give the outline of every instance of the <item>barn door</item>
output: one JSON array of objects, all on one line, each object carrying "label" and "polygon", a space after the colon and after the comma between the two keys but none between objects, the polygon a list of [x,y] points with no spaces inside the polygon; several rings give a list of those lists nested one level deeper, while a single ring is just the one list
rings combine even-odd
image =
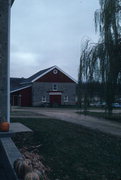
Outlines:
[{"label": "barn door", "polygon": [[52,106],[55,105],[61,105],[61,95],[50,95],[50,103]]}]

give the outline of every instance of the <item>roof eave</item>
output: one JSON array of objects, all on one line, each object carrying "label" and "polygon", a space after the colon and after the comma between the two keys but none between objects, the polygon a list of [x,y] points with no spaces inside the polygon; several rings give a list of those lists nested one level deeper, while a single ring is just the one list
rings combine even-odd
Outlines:
[{"label": "roof eave", "polygon": [[27,88],[31,87],[33,85],[29,85],[27,86],[15,89],[10,91],[10,93],[13,93]]}]

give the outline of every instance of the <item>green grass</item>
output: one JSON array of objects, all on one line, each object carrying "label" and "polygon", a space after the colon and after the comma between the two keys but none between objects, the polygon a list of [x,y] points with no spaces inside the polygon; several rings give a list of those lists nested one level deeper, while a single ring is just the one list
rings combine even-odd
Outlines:
[{"label": "green grass", "polygon": [[[34,130],[34,134],[27,137],[27,135],[25,134],[18,137],[16,135],[15,139],[14,139],[18,147],[41,144],[39,148],[39,152],[45,159],[46,164],[53,170],[48,174],[50,180],[57,180],[55,179],[62,180],[120,180],[121,176],[121,138],[104,134],[100,132],[91,130],[77,125],[57,120],[49,119],[21,119],[21,118],[17,120]],[[13,118],[12,121],[17,121]]]},{"label": "green grass", "polygon": [[113,113],[109,115],[108,113],[102,112],[94,112],[88,111],[86,112],[79,112],[79,114],[82,114],[92,116],[94,117],[107,119],[113,121],[121,122],[121,113]]}]

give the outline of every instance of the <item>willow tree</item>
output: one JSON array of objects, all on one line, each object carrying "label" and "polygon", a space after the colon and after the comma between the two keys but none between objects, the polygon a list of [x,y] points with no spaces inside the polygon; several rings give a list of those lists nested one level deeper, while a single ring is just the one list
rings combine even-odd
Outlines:
[{"label": "willow tree", "polygon": [[90,44],[87,40],[86,44],[81,53],[80,63],[80,67],[79,80],[83,80],[85,76],[85,81],[88,82],[94,80],[100,81],[103,85],[105,90],[105,99],[107,104],[108,112],[112,112],[112,104],[114,101],[115,95],[115,91],[118,81],[119,83],[119,78],[121,78],[121,0],[99,0],[100,5],[100,9],[95,12],[95,23],[96,31],[100,31],[100,38],[97,44]]},{"label": "willow tree", "polygon": [[83,97],[84,107],[84,111],[87,111],[87,109],[90,97],[91,91],[91,86],[90,86],[92,83],[100,80],[100,66],[99,62],[97,58],[97,44],[91,43],[88,39],[83,46],[81,52],[80,63],[78,79],[78,98],[80,105]]},{"label": "willow tree", "polygon": [[112,104],[114,100],[115,95],[115,91],[119,74],[121,71],[121,0],[99,0],[100,5],[100,9],[95,12],[95,24],[96,30],[99,30],[100,34],[100,40],[103,45],[103,52],[102,50],[103,57],[104,58],[100,57],[100,61],[102,68],[103,66],[102,77],[103,77],[102,80],[106,85],[106,100],[108,108],[108,111],[111,112],[112,110]]}]

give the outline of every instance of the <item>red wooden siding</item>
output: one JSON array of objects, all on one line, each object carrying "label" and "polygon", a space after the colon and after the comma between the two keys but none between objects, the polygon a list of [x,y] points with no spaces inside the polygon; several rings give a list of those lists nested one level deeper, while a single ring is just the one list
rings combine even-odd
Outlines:
[{"label": "red wooden siding", "polygon": [[[16,92],[11,93],[11,105],[13,105],[16,106],[14,105],[18,106],[16,105],[27,106],[32,106],[32,88],[30,87],[28,88],[27,88],[20,90]],[[21,105],[20,102],[20,97],[21,99]]]},{"label": "red wooden siding", "polygon": [[75,82],[63,73],[61,71],[57,70],[59,72],[56,74],[53,73],[53,70],[51,71],[43,76],[44,77],[40,77],[37,81],[36,79],[36,82],[66,82],[70,83],[68,82],[72,83],[73,81],[73,83]]}]

